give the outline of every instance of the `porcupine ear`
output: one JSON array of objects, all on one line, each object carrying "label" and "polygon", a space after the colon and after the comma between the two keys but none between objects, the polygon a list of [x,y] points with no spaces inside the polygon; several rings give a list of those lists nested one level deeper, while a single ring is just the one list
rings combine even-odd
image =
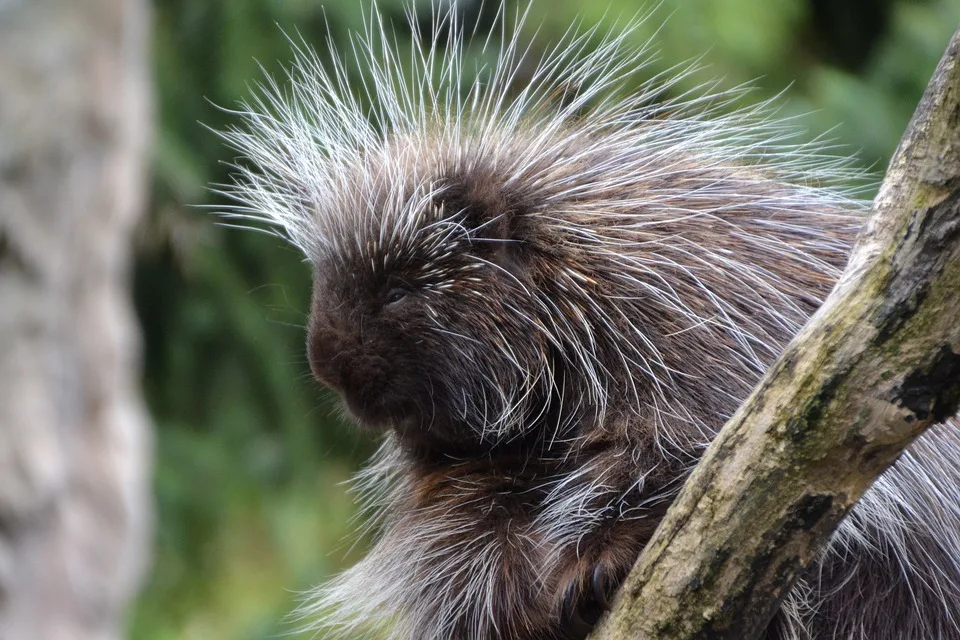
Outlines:
[{"label": "porcupine ear", "polygon": [[513,275],[519,277],[529,259],[529,249],[524,240],[523,230],[527,208],[522,202],[505,191],[502,186],[491,180],[471,176],[469,180],[449,179],[436,198],[448,214],[458,219],[465,229],[470,243],[470,249],[475,255],[504,269]]}]

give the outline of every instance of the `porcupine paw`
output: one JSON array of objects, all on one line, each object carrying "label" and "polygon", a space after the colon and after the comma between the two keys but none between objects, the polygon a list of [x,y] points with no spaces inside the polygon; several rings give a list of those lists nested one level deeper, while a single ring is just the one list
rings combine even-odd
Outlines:
[{"label": "porcupine paw", "polygon": [[593,629],[602,616],[610,607],[614,595],[624,577],[621,572],[600,562],[596,564],[587,572],[570,581],[563,594],[560,606],[560,620],[557,637],[558,640],[584,640]]}]

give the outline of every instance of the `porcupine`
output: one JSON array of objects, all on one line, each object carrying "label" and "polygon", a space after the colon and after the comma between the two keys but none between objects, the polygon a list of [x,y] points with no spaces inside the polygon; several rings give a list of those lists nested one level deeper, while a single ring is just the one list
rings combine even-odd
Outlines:
[{"label": "porcupine", "polygon": [[[848,165],[818,145],[793,143],[794,129],[773,117],[770,104],[727,112],[743,91],[670,95],[690,69],[675,69],[626,92],[649,55],[625,44],[633,24],[610,38],[573,30],[542,59],[521,45],[520,27],[473,46],[497,51],[497,62],[465,83],[467,36],[453,13],[438,13],[422,42],[404,66],[376,10],[352,51],[366,69],[363,95],[351,94],[348,67],[334,52],[328,65],[301,46],[286,90],[271,81],[240,113],[247,123],[223,134],[241,154],[234,183],[223,191],[237,202],[229,215],[242,224],[261,222],[302,250],[315,272],[307,351],[314,376],[341,396],[347,412],[362,429],[386,433],[379,452],[358,480],[360,494],[379,532],[366,558],[322,588],[304,611],[326,630],[425,640],[547,640],[584,637],[597,621],[706,445],[825,296],[840,273],[867,207],[842,186]],[[960,639],[960,436],[951,424],[925,434],[869,491],[786,601],[765,635],[766,639]]]}]

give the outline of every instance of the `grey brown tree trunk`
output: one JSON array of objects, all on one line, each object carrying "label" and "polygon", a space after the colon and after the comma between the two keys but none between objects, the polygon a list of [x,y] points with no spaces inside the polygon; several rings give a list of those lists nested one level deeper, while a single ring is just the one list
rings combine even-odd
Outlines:
[{"label": "grey brown tree trunk", "polygon": [[144,570],[150,525],[148,420],[139,390],[139,334],[130,305],[131,232],[143,208],[150,119],[147,12],[144,0],[0,0],[0,640],[104,640],[121,637],[126,607],[135,593]]}]

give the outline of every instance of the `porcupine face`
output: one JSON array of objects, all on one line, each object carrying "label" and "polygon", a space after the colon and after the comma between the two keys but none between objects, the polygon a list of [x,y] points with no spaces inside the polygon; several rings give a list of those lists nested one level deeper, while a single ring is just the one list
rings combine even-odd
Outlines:
[{"label": "porcupine face", "polygon": [[[521,197],[509,193],[477,167],[468,172],[447,170],[437,174],[428,193],[415,189],[402,194],[391,188],[357,195],[354,223],[385,242],[366,242],[323,252],[317,261],[307,348],[312,369],[318,380],[340,394],[347,409],[361,427],[378,430],[392,428],[413,443],[466,449],[517,435],[511,428],[545,412],[552,392],[551,357],[545,340],[530,328],[531,319],[517,312],[527,308],[533,256],[521,236],[526,205]],[[397,219],[413,219],[412,225],[401,233],[391,227]],[[408,210],[398,216],[397,208]]]}]

